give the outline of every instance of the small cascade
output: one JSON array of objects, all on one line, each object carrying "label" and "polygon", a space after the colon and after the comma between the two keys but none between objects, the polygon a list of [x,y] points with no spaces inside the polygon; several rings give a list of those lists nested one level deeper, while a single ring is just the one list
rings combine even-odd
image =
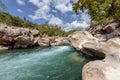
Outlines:
[{"label": "small cascade", "polygon": [[[64,45],[71,46],[71,44],[68,39],[64,38],[66,39],[64,39],[61,41],[61,45],[66,46]],[[54,47],[58,44],[57,43],[56,41],[52,41],[51,43],[50,41],[50,46],[53,47]]]},{"label": "small cascade", "polygon": [[70,46],[73,47],[70,41],[66,38],[62,41],[64,45],[65,44]]},{"label": "small cascade", "polygon": [[61,41],[65,44],[70,44],[69,40],[65,38],[66,39],[64,39]]},{"label": "small cascade", "polygon": [[56,45],[56,43],[55,42],[51,42],[50,45],[51,47],[55,47]]}]

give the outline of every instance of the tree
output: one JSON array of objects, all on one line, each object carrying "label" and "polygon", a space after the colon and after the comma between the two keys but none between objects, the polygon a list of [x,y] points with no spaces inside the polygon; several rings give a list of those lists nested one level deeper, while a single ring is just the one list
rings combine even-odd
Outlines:
[{"label": "tree", "polygon": [[73,9],[78,15],[81,9],[82,11],[87,10],[88,10],[88,13],[91,17],[92,21],[105,21],[109,20],[107,21],[114,20],[120,20],[120,0],[78,0],[77,2],[73,4]]}]

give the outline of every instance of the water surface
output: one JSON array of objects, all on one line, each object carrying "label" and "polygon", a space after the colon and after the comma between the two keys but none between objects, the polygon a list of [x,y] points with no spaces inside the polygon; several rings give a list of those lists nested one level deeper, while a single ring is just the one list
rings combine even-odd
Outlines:
[{"label": "water surface", "polygon": [[58,47],[42,48],[38,47],[27,49],[17,49],[13,50],[5,51],[0,52],[0,80],[81,80],[81,72],[83,65],[89,61],[91,59],[87,58],[79,52],[76,51],[72,48],[68,46],[60,46],[62,47]]}]

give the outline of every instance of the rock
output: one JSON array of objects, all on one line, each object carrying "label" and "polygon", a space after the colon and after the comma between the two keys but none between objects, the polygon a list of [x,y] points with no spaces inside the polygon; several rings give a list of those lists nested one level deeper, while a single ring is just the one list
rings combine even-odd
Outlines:
[{"label": "rock", "polygon": [[[65,46],[65,45],[69,45],[69,41],[68,41],[67,37],[62,37],[62,36],[53,36],[53,37],[49,37],[50,40],[50,44],[51,46],[63,46],[64,45]],[[66,41],[67,40],[67,41]],[[67,41],[68,41],[68,42]]]},{"label": "rock", "polygon": [[119,74],[120,70],[120,63],[119,65],[120,61],[120,39],[119,37],[113,38],[111,38],[106,41],[102,41],[92,36],[89,32],[85,31],[77,31],[73,33],[74,34],[69,35],[68,39],[69,39],[73,46],[74,47],[78,50],[79,50],[85,54],[91,57],[95,57],[97,59],[101,59],[99,60],[92,61],[86,64],[83,68],[82,72],[82,76],[83,80],[115,80],[113,79],[118,80],[120,80],[120,72]]},{"label": "rock", "polygon": [[58,36],[56,37],[55,38],[54,42],[56,46],[68,45],[70,43],[68,43],[64,41],[68,39],[65,37]]},{"label": "rock", "polygon": [[38,43],[38,39],[40,38],[40,34],[38,30],[33,29],[33,30],[27,28],[23,28],[11,26],[8,26],[4,24],[0,24],[0,45],[10,46],[8,47],[13,48],[25,48],[39,44]]},{"label": "rock", "polygon": [[57,37],[56,39],[55,37],[55,42],[56,46],[59,46],[63,44],[62,42],[64,38],[65,37]]},{"label": "rock", "polygon": [[40,35],[40,32],[38,30],[34,29],[32,30],[31,31],[31,32],[34,37]]},{"label": "rock", "polygon": [[110,39],[106,42],[102,42],[98,39],[92,36],[89,32],[85,31],[77,31],[72,34],[70,35],[69,36],[68,38],[73,46],[74,47],[78,50],[79,50],[84,53],[92,57],[101,58],[103,59],[105,56],[105,54],[112,52],[117,49],[118,49],[117,51],[119,51],[119,47],[118,47],[117,43],[118,44],[120,39],[118,38],[114,38]]},{"label": "rock", "polygon": [[89,56],[94,58],[101,59],[105,58],[105,54],[101,51],[101,48],[105,46],[105,43],[103,42],[98,42],[90,43],[92,42],[88,42],[82,45],[81,53],[82,52],[87,55],[89,55]]},{"label": "rock", "polygon": [[82,74],[83,72],[83,80],[115,80],[113,79],[118,80],[120,80],[120,72],[119,74],[120,70],[120,63],[119,65],[120,61],[120,45],[119,41],[120,43],[120,38],[113,38],[107,41],[108,42],[101,43],[97,43],[97,46],[99,47],[95,47],[95,44],[91,44],[88,46],[85,45],[84,47],[88,49],[92,49],[94,53],[95,51],[97,52],[101,52],[99,53],[105,54],[105,58],[102,60],[98,60],[90,62],[84,66],[83,70]]},{"label": "rock", "polygon": [[0,51],[3,50],[8,50],[8,47],[2,46],[0,44]]},{"label": "rock", "polygon": [[[117,22],[113,22],[105,26],[104,27],[99,25],[99,27],[92,30],[91,29],[91,33],[90,33],[86,31],[77,31],[70,35],[69,36],[68,38],[73,46],[74,47],[78,50],[79,50],[85,54],[91,57],[95,57],[97,59],[101,59],[99,60],[92,61],[86,64],[83,68],[82,74],[83,80],[120,80],[120,63],[120,36],[119,38],[120,32],[120,21]],[[92,32],[92,36],[91,34]]]},{"label": "rock", "polygon": [[30,37],[23,35],[22,36],[18,36],[16,40],[17,40],[14,46],[14,48],[20,48],[18,47],[26,48],[31,45],[32,45],[32,41],[31,41]]},{"label": "rock", "polygon": [[90,33],[97,38],[98,38],[103,41],[108,40],[108,39],[120,36],[120,21],[114,21],[106,25],[98,25],[94,27],[91,27],[89,30]]},{"label": "rock", "polygon": [[91,56],[99,57],[104,58],[105,56],[106,55],[110,53],[120,53],[119,49],[120,45],[119,43],[120,39],[120,38],[113,38],[111,39],[106,42],[96,42],[92,43],[90,42],[83,44],[83,48],[80,50],[83,52],[90,55]]},{"label": "rock", "polygon": [[89,42],[93,43],[98,41],[98,39],[92,36],[89,32],[85,31],[77,31],[72,34],[68,36],[69,41],[70,41],[73,46],[74,47],[78,50],[81,50],[82,49],[82,45],[88,42]]},{"label": "rock", "polygon": [[41,46],[46,47],[50,46],[50,40],[47,36],[46,38],[40,38],[38,41],[38,45]]},{"label": "rock", "polygon": [[109,62],[105,60],[101,60],[103,61],[96,61],[90,62],[84,66],[82,73],[83,79],[81,80],[120,80],[120,72],[119,74],[120,70],[120,64],[115,62],[111,62],[113,61]]}]

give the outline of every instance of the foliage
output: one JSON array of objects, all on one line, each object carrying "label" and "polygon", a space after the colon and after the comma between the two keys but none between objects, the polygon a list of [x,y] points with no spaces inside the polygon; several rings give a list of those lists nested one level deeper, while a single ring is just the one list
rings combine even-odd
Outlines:
[{"label": "foliage", "polygon": [[57,36],[59,36],[57,35],[62,36],[67,36],[68,34],[68,32],[66,32],[59,27],[60,26],[54,25],[42,24],[37,27],[38,29],[42,34],[42,35],[46,34],[50,36],[54,36],[52,35]]},{"label": "foliage", "polygon": [[119,20],[120,18],[120,0],[78,0],[77,2],[73,4],[73,10],[78,14],[80,11],[81,9],[82,11],[87,9],[88,11],[88,13],[91,17],[92,21],[103,22],[107,23],[108,22],[111,20]]},{"label": "foliage", "polygon": [[4,12],[0,12],[0,22],[3,23],[4,23],[11,26],[21,27],[33,29],[36,29],[40,31],[42,35],[47,34],[45,35],[52,36],[67,36],[71,33],[70,32],[66,32],[59,27],[61,26],[53,25],[43,24],[39,25],[31,22],[26,19],[25,17],[22,19],[18,17],[12,16],[8,13]]}]

